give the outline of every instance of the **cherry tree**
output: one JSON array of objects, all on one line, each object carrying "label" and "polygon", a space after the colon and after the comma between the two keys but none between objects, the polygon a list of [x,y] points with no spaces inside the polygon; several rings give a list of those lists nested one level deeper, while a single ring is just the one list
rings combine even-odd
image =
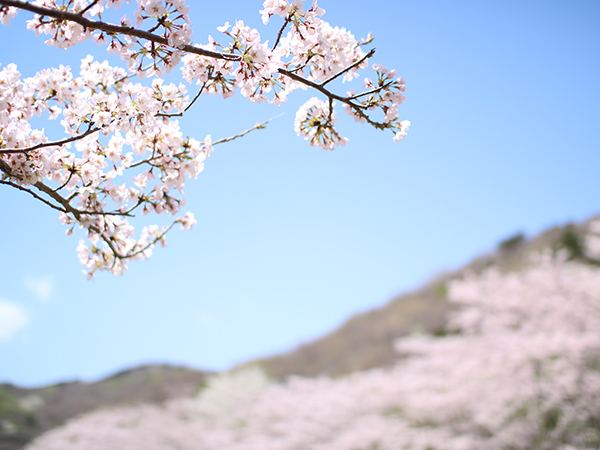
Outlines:
[{"label": "cherry tree", "polygon": [[[99,270],[121,275],[127,268],[127,261],[148,258],[156,244],[166,245],[166,233],[177,224],[189,230],[196,222],[191,212],[181,213],[185,181],[198,176],[215,145],[235,139],[266,125],[262,123],[240,134],[217,140],[185,136],[177,119],[191,109],[201,95],[215,95],[226,98],[238,93],[252,102],[281,105],[295,89],[312,89],[317,95],[300,107],[295,118],[295,131],[312,145],[331,150],[348,142],[336,129],[336,104],[340,103],[355,120],[392,133],[394,142],[404,138],[410,122],[398,118],[398,107],[404,100],[405,80],[378,63],[370,66],[373,75],[365,78],[358,92],[352,87],[345,94],[333,91],[334,80],[351,81],[359,77],[359,70],[368,69],[374,50],[362,50],[373,38],[358,40],[344,28],[334,27],[322,19],[324,11],[314,0],[309,8],[301,0],[266,0],[261,11],[263,24],[276,23],[271,33],[273,45],[241,20],[218,27],[222,39],[209,38],[207,43],[197,45],[191,41],[192,29],[185,0],[136,0],[136,6],[127,7],[128,0],[0,0],[0,20],[7,26],[19,11],[34,13],[26,28],[48,38],[45,43],[65,50],[90,39],[121,59],[127,67],[117,67],[89,56],[81,61],[78,75],[67,66],[45,69],[28,78],[22,78],[14,63],[0,68],[0,184],[24,191],[58,212],[68,234],[81,227],[87,236],[76,248],[89,279]],[[129,219],[139,212],[175,215],[170,226],[147,225],[138,233]],[[30,123],[35,116],[58,121],[64,129],[64,137],[53,138]],[[179,84],[167,83],[162,76],[180,66],[182,80]],[[107,19],[122,7],[127,11],[116,24]]]},{"label": "cherry tree", "polygon": [[[148,405],[99,410],[75,419],[35,440],[26,450],[100,450],[106,448],[157,450],[166,448],[216,450],[307,450],[483,450],[592,450],[600,447],[600,270],[598,265],[569,261],[567,254],[546,252],[532,255],[529,267],[518,273],[504,273],[494,266],[480,274],[470,274],[449,283],[449,300],[454,306],[445,336],[412,335],[395,341],[400,358],[393,366],[360,372],[343,377],[291,378],[281,383],[271,382],[256,369],[217,376],[196,398],[174,400],[161,407]],[[597,260],[599,254],[600,223],[592,222],[586,252]]]}]

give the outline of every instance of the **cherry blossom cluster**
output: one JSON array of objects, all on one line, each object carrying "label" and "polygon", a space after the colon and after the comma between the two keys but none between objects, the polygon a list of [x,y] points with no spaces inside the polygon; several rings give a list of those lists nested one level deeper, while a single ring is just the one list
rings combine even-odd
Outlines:
[{"label": "cherry blossom cluster", "polygon": [[397,113],[398,107],[406,98],[401,94],[406,90],[405,85],[405,81],[403,77],[397,78],[397,74],[394,70],[390,71],[382,65],[374,64],[372,69],[375,69],[377,76],[377,81],[373,82],[370,78],[365,78],[363,86],[367,91],[357,95],[352,89],[347,95],[351,99],[364,97],[363,104],[367,109],[381,108],[384,114],[384,120],[380,123],[374,123],[364,112],[361,108],[357,108],[350,104],[346,104],[345,108],[346,112],[354,117],[355,121],[362,123],[368,122],[377,128],[384,129],[390,129],[395,132],[394,143],[406,137],[408,128],[410,124],[408,120],[399,121]]},{"label": "cherry blossom cluster", "polygon": [[320,146],[326,149],[333,150],[336,145],[345,145],[348,139],[340,136],[333,127],[337,120],[333,106],[335,105],[328,105],[320,99],[313,97],[298,110],[295,120],[295,130],[300,135],[304,135],[312,146]]},{"label": "cherry blossom cluster", "polygon": [[[22,79],[14,63],[0,69],[0,183],[20,189],[61,212],[61,220],[71,233],[75,227],[83,228],[89,240],[81,242],[77,251],[89,277],[99,270],[122,275],[128,260],[148,258],[155,243],[165,244],[165,233],[173,226],[147,226],[137,235],[131,219],[135,212],[178,215],[186,200],[182,197],[185,181],[198,175],[214,144],[209,135],[201,141],[184,136],[175,118],[183,115],[203,93],[228,97],[237,92],[253,102],[270,102],[280,106],[294,89],[314,89],[324,98],[314,97],[300,107],[295,119],[295,131],[314,145],[330,150],[349,141],[337,132],[335,104],[342,103],[355,120],[394,132],[394,142],[405,136],[409,121],[398,122],[397,109],[404,100],[405,80],[380,65],[372,65],[378,81],[365,80],[363,92],[338,95],[332,89],[335,80],[349,82],[358,77],[359,70],[368,68],[375,50],[365,53],[362,49],[372,38],[360,41],[344,28],[334,27],[320,18],[325,14],[315,0],[306,9],[302,0],[265,0],[261,13],[265,25],[277,17],[281,23],[272,46],[241,20],[218,28],[226,41],[220,44],[210,36],[206,45],[192,44],[189,8],[183,0],[138,0],[132,15],[123,14],[118,23],[107,22],[113,12],[130,2],[122,0],[0,0],[0,20],[7,26],[19,9],[36,13],[26,26],[40,35],[50,36],[46,44],[66,49],[90,39],[125,60],[126,69],[95,60],[90,56],[82,61],[79,76],[74,76],[68,66],[42,70],[33,77]],[[34,115],[61,122],[67,137],[56,140],[30,125]],[[199,87],[191,101],[185,84],[164,84],[161,76],[181,63],[182,79]],[[190,213],[174,220],[188,229],[195,223]]]},{"label": "cherry blossom cluster", "polygon": [[[529,268],[517,273],[504,273],[493,267],[480,274],[469,274],[448,284],[448,299],[454,306],[445,336],[413,335],[395,341],[400,357],[394,366],[354,373],[340,378],[292,378],[280,383],[271,382],[255,368],[218,376],[195,398],[175,400],[163,406],[145,406],[100,410],[75,419],[37,439],[26,450],[93,450],[107,448],[156,450],[164,448],[254,450],[302,449],[331,450],[482,450],[532,450],[591,450],[600,447],[600,333],[600,267],[567,260],[566,254],[545,252],[532,256]],[[598,221],[589,226],[595,237],[600,237]]]},{"label": "cherry blossom cluster", "polygon": [[[213,149],[210,135],[203,142],[183,137],[177,121],[166,117],[169,113],[182,111],[189,103],[184,85],[165,84],[162,79],[155,78],[149,87],[127,81],[125,70],[100,63],[89,57],[82,61],[79,77],[73,77],[69,68],[62,67],[40,72],[34,77],[21,80],[16,67],[12,64],[0,71],[0,152],[4,177],[3,182],[36,195],[32,188],[39,190],[56,202],[52,205],[61,212],[61,220],[71,234],[74,226],[84,227],[92,246],[81,243],[78,248],[79,257],[89,276],[98,270],[109,270],[116,274],[124,273],[126,259],[148,258],[154,243],[165,243],[164,234],[167,228],[145,227],[140,238],[134,238],[134,230],[128,219],[134,211],[177,214],[186,201],[181,196],[187,178],[195,178],[203,169],[205,159]],[[49,142],[43,131],[31,129],[29,121],[33,116],[48,112],[50,120],[62,117],[61,123],[69,137],[64,144]],[[190,212],[174,221],[190,229],[195,222]],[[115,182],[125,173],[131,177],[124,183]]]},{"label": "cherry blossom cluster", "polygon": [[[126,16],[121,17],[120,24],[122,31],[100,26],[95,28],[89,19],[96,18],[101,20],[96,23],[102,23],[102,13],[109,8],[119,9],[124,2],[123,0],[90,1],[84,0],[69,0],[59,6],[55,0],[36,0],[34,4],[51,10],[56,9],[79,16],[80,21],[72,20],[77,17],[53,17],[39,14],[27,24],[28,28],[35,31],[38,35],[43,34],[51,36],[45,43],[66,49],[91,38],[99,45],[106,45],[109,53],[120,55],[128,64],[129,68],[142,76],[151,75],[162,75],[163,71],[168,72],[179,63],[182,53],[179,49],[190,42],[192,31],[188,13],[189,7],[181,0],[137,0],[138,7],[133,16],[137,29],[146,28],[153,31],[161,30],[159,36],[163,38],[161,42],[149,41],[134,34],[121,34],[128,29],[132,29],[133,21]],[[149,60],[149,68],[143,65]]]}]

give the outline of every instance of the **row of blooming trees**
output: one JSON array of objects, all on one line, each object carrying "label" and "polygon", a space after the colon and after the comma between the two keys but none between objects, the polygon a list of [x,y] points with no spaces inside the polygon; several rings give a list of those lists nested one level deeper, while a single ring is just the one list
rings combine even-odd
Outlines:
[{"label": "row of blooming trees", "polygon": [[[281,384],[270,383],[257,369],[218,377],[194,399],[173,401],[164,407],[146,406],[98,411],[74,420],[36,440],[27,450],[97,450],[109,448],[149,450],[179,449],[184,450],[400,450],[591,450],[600,448],[600,267],[568,260],[564,253],[533,255],[529,268],[520,273],[503,273],[493,267],[480,275],[470,275],[449,284],[449,300],[456,306],[448,324],[448,334],[443,337],[413,336],[396,341],[400,359],[393,367],[365,371],[342,378],[292,378]],[[588,257],[600,261],[600,222],[594,222],[587,243]]]},{"label": "row of blooming trees", "polygon": [[[277,19],[271,42],[262,39],[258,31],[239,21],[218,28],[224,37],[221,43],[211,37],[205,45],[192,44],[188,7],[183,0],[137,0],[137,8],[127,9],[128,0],[0,0],[0,20],[6,26],[20,9],[36,14],[26,25],[35,33],[48,36],[47,44],[67,49],[90,39],[125,61],[127,68],[115,67],[89,56],[82,61],[78,75],[65,66],[43,70],[32,77],[23,79],[13,63],[0,68],[0,184],[24,191],[59,212],[69,235],[76,226],[84,229],[88,239],[78,245],[79,258],[90,278],[97,270],[123,274],[127,261],[149,257],[155,244],[165,245],[165,233],[177,223],[188,230],[196,223],[191,212],[178,216],[168,227],[145,226],[138,235],[129,219],[137,212],[178,215],[186,200],[182,196],[186,180],[198,176],[214,146],[232,138],[212,140],[210,135],[200,140],[184,135],[177,120],[190,109],[203,93],[227,98],[237,92],[252,102],[269,102],[279,106],[296,89],[313,89],[318,95],[304,104],[295,117],[295,130],[313,145],[331,149],[348,141],[337,132],[335,104],[340,103],[355,120],[393,133],[394,142],[405,137],[409,122],[399,120],[397,111],[404,98],[405,80],[379,64],[372,65],[373,76],[364,79],[360,92],[351,89],[343,95],[334,91],[335,80],[350,81],[359,76],[359,70],[366,69],[374,51],[362,50],[372,39],[358,41],[346,29],[334,27],[320,18],[324,12],[314,0],[308,9],[298,0],[266,0],[261,14],[264,25]],[[42,115],[49,120],[59,120],[67,136],[54,139],[31,125],[32,117]],[[179,65],[184,84],[165,83],[162,76]],[[121,6],[127,11],[116,24],[109,19]]]}]

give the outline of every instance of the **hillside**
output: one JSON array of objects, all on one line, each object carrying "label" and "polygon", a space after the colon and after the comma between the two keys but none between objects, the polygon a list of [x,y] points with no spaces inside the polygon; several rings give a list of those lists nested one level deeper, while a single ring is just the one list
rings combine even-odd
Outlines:
[{"label": "hillside", "polygon": [[[445,331],[446,316],[450,309],[446,296],[448,281],[460,278],[467,272],[479,272],[493,264],[505,271],[518,271],[527,265],[526,254],[544,248],[565,248],[573,258],[582,258],[580,232],[584,224],[552,228],[531,239],[516,235],[501,242],[495,250],[474,260],[463,268],[436,277],[419,289],[394,298],[382,307],[354,316],[329,334],[286,353],[248,362],[244,365],[260,365],[272,378],[283,379],[291,375],[313,376],[320,375],[337,376],[361,370],[389,365],[398,358],[393,346],[395,338],[415,333],[442,335]],[[145,403],[159,404],[169,399],[194,395],[209,374],[203,371],[165,365],[149,365],[124,371],[94,383],[70,382],[34,389],[27,389],[7,384],[0,384],[0,450],[16,450],[45,431],[60,425],[70,418],[101,407]]]},{"label": "hillside", "polygon": [[461,277],[468,272],[480,273],[484,268],[495,265],[506,271],[520,270],[527,264],[526,255],[532,251],[538,251],[544,248],[566,248],[574,258],[581,257],[580,231],[585,224],[571,225],[552,228],[529,240],[520,233],[500,242],[495,250],[474,260],[462,268],[436,277],[417,290],[397,296],[381,307],[353,316],[331,333],[286,353],[252,361],[243,365],[259,364],[270,376],[280,379],[293,374],[308,376],[326,375],[337,376],[361,370],[388,365],[398,358],[392,344],[396,338],[414,333],[443,334],[449,305],[446,299],[446,282]]},{"label": "hillside", "polygon": [[0,384],[0,450],[19,450],[30,440],[46,431],[62,424],[70,418],[101,407],[120,405],[130,405],[142,403],[160,403],[173,398],[193,396],[209,374],[205,372],[182,367],[163,365],[146,365],[123,371],[97,382],[89,383],[73,381],[32,389],[22,388],[9,384]]}]

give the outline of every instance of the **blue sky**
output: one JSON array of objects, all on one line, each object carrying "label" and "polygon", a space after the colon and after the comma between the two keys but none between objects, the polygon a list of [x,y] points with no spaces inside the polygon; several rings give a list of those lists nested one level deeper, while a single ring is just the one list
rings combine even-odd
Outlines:
[{"label": "blue sky", "polygon": [[[0,326],[0,381],[32,386],[72,379],[92,380],[140,363],[163,362],[220,370],[249,359],[283,351],[328,332],[355,313],[381,305],[396,294],[412,289],[439,271],[457,267],[519,230],[532,235],[550,226],[583,219],[600,212],[600,138],[596,130],[600,114],[600,3],[593,1],[375,1],[371,2],[320,0],[327,20],[362,37],[372,30],[377,51],[373,61],[395,69],[407,79],[406,99],[399,116],[412,122],[407,139],[395,145],[390,135],[355,123],[339,109],[340,128],[351,142],[332,152],[310,147],[292,131],[295,111],[312,93],[300,92],[281,108],[251,104],[240,97],[231,99],[203,98],[181,122],[184,132],[199,139],[225,137],[284,112],[266,128],[215,150],[199,178],[186,184],[187,208],[195,213],[198,223],[192,232],[172,231],[167,248],[157,248],[149,261],[134,262],[123,278],[100,273],[92,282],[82,275],[75,249],[79,236],[66,236],[55,212],[22,193],[0,186],[1,217]],[[60,63],[78,67],[80,59],[91,52],[102,61],[106,55],[92,43],[67,52],[44,46],[43,40],[23,28],[30,14],[21,12],[9,27],[0,27],[1,50],[0,64],[16,63],[24,77]],[[273,41],[276,28],[261,25],[259,1],[189,2],[195,41],[202,43],[225,22],[243,19]]]}]

